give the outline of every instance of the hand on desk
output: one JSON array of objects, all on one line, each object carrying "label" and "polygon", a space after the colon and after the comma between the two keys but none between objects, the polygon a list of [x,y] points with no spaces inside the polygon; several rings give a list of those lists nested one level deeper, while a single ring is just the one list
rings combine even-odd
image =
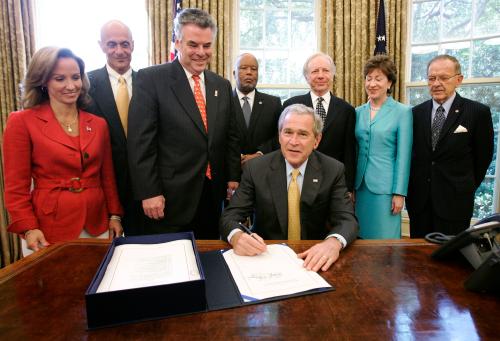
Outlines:
[{"label": "hand on desk", "polygon": [[233,247],[234,251],[237,255],[246,256],[251,256],[258,255],[266,251],[267,247],[264,241],[260,236],[255,233],[249,234],[242,232],[236,232],[232,237],[230,242]]},{"label": "hand on desk", "polygon": [[317,272],[321,268],[322,271],[327,271],[334,262],[338,259],[340,251],[342,248],[342,244],[335,238],[328,238],[322,242],[315,245],[310,248],[304,252],[299,254],[298,253],[298,257],[304,259],[304,266],[307,270],[311,270]]}]

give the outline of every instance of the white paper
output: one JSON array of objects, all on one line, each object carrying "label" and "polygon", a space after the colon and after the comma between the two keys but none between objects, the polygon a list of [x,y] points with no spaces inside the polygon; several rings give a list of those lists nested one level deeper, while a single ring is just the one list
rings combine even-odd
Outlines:
[{"label": "white paper", "polygon": [[327,288],[332,287],[320,275],[313,271],[306,270],[303,266],[303,260],[298,258],[296,253],[290,248],[283,244],[267,245],[267,251],[261,255],[255,256],[240,256],[235,254],[233,250],[226,251],[223,255],[234,279],[243,298],[246,302],[301,292],[319,288]]},{"label": "white paper", "polygon": [[97,290],[98,293],[102,292],[119,290],[191,281],[200,279],[200,276],[191,240],[183,239],[164,243],[152,244],[126,244],[115,247],[114,253],[108,265],[104,276]]}]

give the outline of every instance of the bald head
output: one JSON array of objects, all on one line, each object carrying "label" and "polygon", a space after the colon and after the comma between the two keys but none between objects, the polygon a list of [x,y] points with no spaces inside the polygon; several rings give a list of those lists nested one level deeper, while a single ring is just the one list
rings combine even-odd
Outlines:
[{"label": "bald head", "polygon": [[236,80],[237,89],[244,94],[247,94],[253,91],[256,87],[258,80],[258,62],[255,56],[249,53],[245,53],[238,56],[234,65],[233,74]]},{"label": "bald head", "polygon": [[112,20],[103,25],[101,29],[101,39],[99,42],[100,47],[107,57],[107,64],[114,70],[120,74],[122,74],[129,70],[132,57],[132,53],[134,49],[134,43],[131,32],[128,26],[117,20]]}]

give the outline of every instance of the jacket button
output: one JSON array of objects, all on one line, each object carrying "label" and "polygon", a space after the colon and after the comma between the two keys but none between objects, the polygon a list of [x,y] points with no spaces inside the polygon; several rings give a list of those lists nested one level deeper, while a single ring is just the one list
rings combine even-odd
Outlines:
[{"label": "jacket button", "polygon": [[84,159],[88,159],[89,158],[89,154],[86,152],[85,151],[83,155]]}]

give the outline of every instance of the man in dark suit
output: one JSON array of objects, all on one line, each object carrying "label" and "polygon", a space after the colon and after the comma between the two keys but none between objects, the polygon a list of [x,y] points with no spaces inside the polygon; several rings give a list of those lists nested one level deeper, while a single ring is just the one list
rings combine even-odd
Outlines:
[{"label": "man in dark suit", "polygon": [[[322,119],[305,105],[297,104],[285,108],[279,119],[279,142],[282,149],[251,160],[245,165],[241,183],[223,214],[220,223],[221,236],[232,245],[236,253],[242,255],[256,255],[265,251],[266,247],[263,239],[326,239],[298,255],[305,259],[304,266],[311,270],[317,271],[321,268],[325,272],[338,258],[340,250],[356,238],[358,226],[354,213],[354,209],[345,185],[344,166],[338,161],[315,150],[321,141]],[[250,214],[255,210],[254,232],[250,236],[239,229],[238,223]]]},{"label": "man in dark suit", "polygon": [[343,100],[333,95],[330,91],[335,73],[335,66],[331,57],[323,53],[315,53],[306,60],[303,69],[303,74],[311,89],[310,93],[304,95],[292,97],[284,102],[283,109],[292,104],[300,103],[312,108],[323,119],[324,127],[322,134],[322,138],[317,150],[344,163],[347,188],[351,192],[353,191],[356,161],[355,153],[356,143],[354,132],[356,116],[355,115],[355,109],[349,104]]},{"label": "man in dark suit", "polygon": [[431,60],[428,65],[428,86],[432,99],[413,108],[413,148],[408,193],[406,202],[410,219],[410,237],[423,237],[428,233],[437,231],[449,235],[457,234],[469,226],[473,211],[475,191],[482,182],[493,155],[493,129],[490,109],[486,105],[461,97],[455,90],[462,83],[463,77],[458,59],[448,55],[439,55]]},{"label": "man in dark suit", "polygon": [[249,53],[245,53],[237,57],[233,72],[237,86],[233,93],[233,97],[235,104],[235,112],[241,147],[241,160],[242,164],[251,159],[272,151],[277,131],[277,124],[281,111],[281,101],[279,97],[273,96],[257,91],[256,87],[258,80],[258,63],[256,57]]},{"label": "man in dark suit", "polygon": [[149,217],[146,233],[160,233],[193,230],[197,239],[219,239],[218,225],[223,199],[237,187],[241,173],[239,142],[235,127],[232,91],[229,81],[205,69],[211,58],[216,32],[215,22],[207,12],[197,9],[184,9],[176,18],[174,25],[177,59],[170,63],[149,67],[139,71],[134,82],[134,95],[130,104],[129,126],[135,128],[128,135],[128,149],[133,188],[136,199],[141,200],[145,214]]},{"label": "man in dark suit", "polygon": [[134,45],[130,29],[120,21],[113,20],[102,26],[101,33],[100,46],[107,58],[107,63],[103,68],[92,71],[88,73],[90,84],[89,95],[93,98],[88,111],[96,114],[106,119],[110,133],[114,168],[119,195],[125,213],[121,219],[125,235],[133,235],[142,234],[143,218],[141,203],[133,199],[127,156],[127,141],[126,137],[127,129],[128,100],[132,95],[132,83],[136,73],[130,66]]}]

